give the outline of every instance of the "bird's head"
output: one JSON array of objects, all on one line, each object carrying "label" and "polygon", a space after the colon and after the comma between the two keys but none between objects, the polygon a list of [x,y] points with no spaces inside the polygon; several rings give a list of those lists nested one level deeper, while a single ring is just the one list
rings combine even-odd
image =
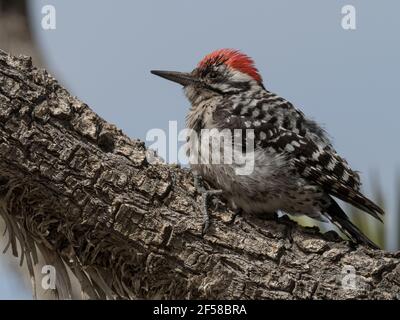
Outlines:
[{"label": "bird's head", "polygon": [[237,50],[229,49],[220,49],[209,54],[204,57],[193,71],[188,73],[182,72],[153,70],[151,73],[183,85],[188,96],[193,99],[197,96],[209,96],[233,94],[248,90],[252,87],[263,87],[262,79],[251,58]]}]

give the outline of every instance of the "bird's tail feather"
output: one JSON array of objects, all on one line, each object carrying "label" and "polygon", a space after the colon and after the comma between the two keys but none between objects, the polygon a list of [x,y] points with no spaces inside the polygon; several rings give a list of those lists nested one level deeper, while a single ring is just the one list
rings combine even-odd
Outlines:
[{"label": "bird's tail feather", "polygon": [[374,249],[381,249],[377,245],[365,236],[358,227],[353,224],[341,208],[333,198],[331,198],[331,205],[326,209],[325,214],[330,221],[338,227],[340,231],[350,238],[353,242],[364,244]]},{"label": "bird's tail feather", "polygon": [[345,197],[339,194],[332,193],[332,194],[340,199],[353,205],[359,209],[364,211],[380,221],[380,222],[384,222],[383,221],[381,217],[382,216],[384,215],[384,211],[377,205],[373,202],[361,194],[359,193],[352,196],[348,195]]}]

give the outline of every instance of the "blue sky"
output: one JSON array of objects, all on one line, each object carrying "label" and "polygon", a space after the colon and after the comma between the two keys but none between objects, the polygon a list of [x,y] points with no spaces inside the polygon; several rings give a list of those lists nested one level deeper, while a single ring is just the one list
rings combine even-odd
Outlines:
[{"label": "blue sky", "polygon": [[[177,120],[180,128],[184,128],[184,118],[188,108],[188,103],[178,86],[151,75],[150,69],[191,70],[204,55],[213,50],[224,47],[237,48],[253,57],[268,89],[281,95],[303,110],[305,114],[323,124],[332,138],[336,148],[362,176],[367,194],[370,194],[370,172],[377,172],[389,201],[386,228],[389,249],[396,249],[393,235],[396,227],[395,204],[395,176],[400,170],[400,152],[398,146],[400,109],[398,99],[400,88],[400,44],[397,40],[400,27],[398,16],[400,2],[395,0],[376,1],[372,0],[332,1],[308,0],[299,1],[279,0],[247,1],[223,0],[217,1],[205,0],[201,1],[171,0],[167,1],[91,0],[80,1],[30,0],[31,22],[47,67],[65,86],[107,120],[116,124],[130,136],[144,139],[147,131],[153,128],[168,129],[168,120]],[[42,30],[41,25],[41,7],[46,4],[53,4],[56,9],[56,30]],[[349,3],[356,8],[356,30],[344,30],[341,26],[341,8]]]}]

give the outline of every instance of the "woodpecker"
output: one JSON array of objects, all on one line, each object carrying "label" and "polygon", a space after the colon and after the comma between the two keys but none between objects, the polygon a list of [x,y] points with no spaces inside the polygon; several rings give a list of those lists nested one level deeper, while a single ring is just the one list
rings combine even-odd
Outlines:
[{"label": "woodpecker", "polygon": [[252,59],[240,51],[232,49],[220,49],[206,55],[191,73],[153,70],[154,74],[182,85],[187,98],[191,104],[186,120],[187,127],[202,135],[203,129],[232,130],[253,130],[254,135],[254,168],[251,173],[244,175],[235,174],[235,164],[192,163],[191,166],[197,174],[212,186],[222,191],[224,196],[234,207],[249,213],[261,214],[281,211],[293,215],[305,215],[321,221],[331,221],[353,242],[367,245],[373,248],[379,248],[353,224],[334,198],[340,199],[362,210],[382,222],[384,211],[360,192],[360,177],[335,150],[325,130],[313,120],[309,119],[289,101],[266,89],[261,76]]}]

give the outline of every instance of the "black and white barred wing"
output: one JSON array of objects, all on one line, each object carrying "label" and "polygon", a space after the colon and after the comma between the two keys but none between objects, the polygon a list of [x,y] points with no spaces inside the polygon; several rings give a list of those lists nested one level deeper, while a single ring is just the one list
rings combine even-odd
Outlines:
[{"label": "black and white barred wing", "polygon": [[261,144],[262,148],[270,148],[278,153],[284,153],[289,161],[293,163],[300,175],[318,185],[322,187],[327,193],[347,202],[381,220],[380,215],[383,215],[383,210],[360,193],[360,180],[358,174],[349,167],[346,161],[337,154],[330,145],[323,147],[316,144],[312,141],[293,132],[280,128],[267,130],[267,135]]},{"label": "black and white barred wing", "polygon": [[347,202],[381,220],[379,216],[384,211],[360,193],[360,180],[358,174],[349,167],[346,161],[336,153],[322,129],[312,121],[307,119],[287,101],[268,92],[267,98],[259,101],[250,108],[251,100],[246,107],[239,103],[227,103],[216,110],[212,118],[219,129],[254,129],[256,147],[281,154],[286,156],[289,162],[293,164],[301,176],[322,187],[327,193]]}]

